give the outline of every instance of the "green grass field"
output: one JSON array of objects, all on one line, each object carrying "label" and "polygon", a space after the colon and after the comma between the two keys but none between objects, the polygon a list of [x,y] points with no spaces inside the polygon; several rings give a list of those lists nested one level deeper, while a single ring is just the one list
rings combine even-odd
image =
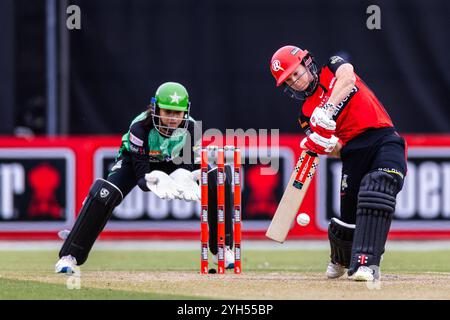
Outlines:
[{"label": "green grass field", "polygon": [[155,251],[101,250],[93,251],[87,263],[81,267],[80,289],[67,289],[67,282],[73,280],[66,276],[52,273],[58,252],[51,250],[45,251],[0,251],[0,299],[426,299],[450,299],[450,250],[416,252],[400,251],[386,252],[382,266],[382,279],[380,288],[369,288],[366,284],[349,281],[346,277],[336,280],[325,279],[324,274],[328,254],[327,250],[246,250],[243,262],[243,274],[235,275],[230,271],[225,275],[198,275],[199,261],[197,251]]}]

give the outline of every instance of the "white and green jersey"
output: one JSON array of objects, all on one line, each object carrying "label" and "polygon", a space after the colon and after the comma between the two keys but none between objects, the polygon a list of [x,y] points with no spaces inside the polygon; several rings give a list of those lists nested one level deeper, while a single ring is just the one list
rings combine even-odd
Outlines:
[{"label": "white and green jersey", "polygon": [[[117,159],[124,157],[131,157],[135,161],[140,162],[139,171],[150,170],[150,163],[163,163],[172,162],[177,159],[176,163],[180,163],[180,159],[187,160],[178,166],[193,171],[195,159],[199,156],[194,152],[195,141],[194,130],[196,124],[194,119],[189,117],[186,129],[178,129],[169,137],[165,137],[158,132],[152,123],[151,116],[148,112],[143,112],[136,117],[132,122],[127,133],[122,136],[122,143],[117,156]],[[135,172],[138,176],[143,172]],[[183,153],[190,152],[189,156]]]}]

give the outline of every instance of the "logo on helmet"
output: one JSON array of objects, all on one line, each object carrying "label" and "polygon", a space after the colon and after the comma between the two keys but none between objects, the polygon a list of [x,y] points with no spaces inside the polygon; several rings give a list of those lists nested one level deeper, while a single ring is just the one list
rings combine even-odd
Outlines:
[{"label": "logo on helmet", "polygon": [[180,101],[181,96],[179,96],[175,91],[173,95],[170,95],[171,101],[171,103],[174,103],[179,104],[179,99]]},{"label": "logo on helmet", "polygon": [[281,67],[281,64],[279,60],[274,60],[272,63],[272,67],[273,71],[277,72],[281,70],[284,71],[285,71],[284,68]]},{"label": "logo on helmet", "polygon": [[293,54],[294,56],[301,50],[299,48],[295,48],[290,52],[292,56]]}]

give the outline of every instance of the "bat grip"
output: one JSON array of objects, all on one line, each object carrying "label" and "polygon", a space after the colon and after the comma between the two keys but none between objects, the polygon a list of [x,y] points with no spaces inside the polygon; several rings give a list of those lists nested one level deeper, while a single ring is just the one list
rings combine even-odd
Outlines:
[{"label": "bat grip", "polygon": [[309,150],[307,150],[306,153],[307,154],[311,156],[312,157],[317,157],[318,155],[318,154],[313,152]]}]

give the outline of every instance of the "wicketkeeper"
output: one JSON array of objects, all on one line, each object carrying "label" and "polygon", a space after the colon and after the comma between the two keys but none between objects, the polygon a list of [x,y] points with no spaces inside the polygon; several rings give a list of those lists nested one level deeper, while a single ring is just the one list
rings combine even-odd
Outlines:
[{"label": "wicketkeeper", "polygon": [[[168,200],[177,199],[188,201],[200,201],[200,188],[197,182],[199,177],[199,154],[200,140],[194,141],[195,120],[189,116],[190,104],[188,92],[180,83],[166,82],[159,87],[148,109],[136,117],[132,122],[127,133],[123,137],[115,162],[106,179],[97,179],[93,184],[85,200],[73,227],[59,252],[60,259],[55,266],[55,273],[72,273],[75,267],[86,262],[91,248],[108,221],[114,208],[118,205],[137,184],[142,191],[150,191],[160,198]],[[210,168],[208,200],[211,205],[209,211],[210,249],[213,254],[213,259],[217,264],[217,203],[216,169]],[[234,268],[234,254],[231,248],[233,244],[232,215],[228,214],[226,221],[226,245],[225,258],[226,268]],[[226,210],[231,213],[233,200],[231,187],[232,175],[230,166],[226,168],[225,190]]]},{"label": "wicketkeeper", "polygon": [[[348,270],[349,278],[359,281],[372,281],[380,278],[379,267],[395,209],[396,196],[402,188],[407,169],[405,140],[397,133],[391,120],[384,107],[373,93],[354,71],[353,66],[339,56],[332,56],[323,67],[318,66],[311,53],[294,46],[285,46],[276,51],[271,60],[271,71],[276,80],[276,85],[282,87],[287,94],[300,102],[299,122],[307,136],[301,142],[301,147],[322,155],[340,156],[342,163],[341,198],[340,218],[334,218],[330,221],[328,232],[331,249],[331,260],[325,274],[330,278],[340,278]],[[333,111],[331,119],[328,111]]]}]

